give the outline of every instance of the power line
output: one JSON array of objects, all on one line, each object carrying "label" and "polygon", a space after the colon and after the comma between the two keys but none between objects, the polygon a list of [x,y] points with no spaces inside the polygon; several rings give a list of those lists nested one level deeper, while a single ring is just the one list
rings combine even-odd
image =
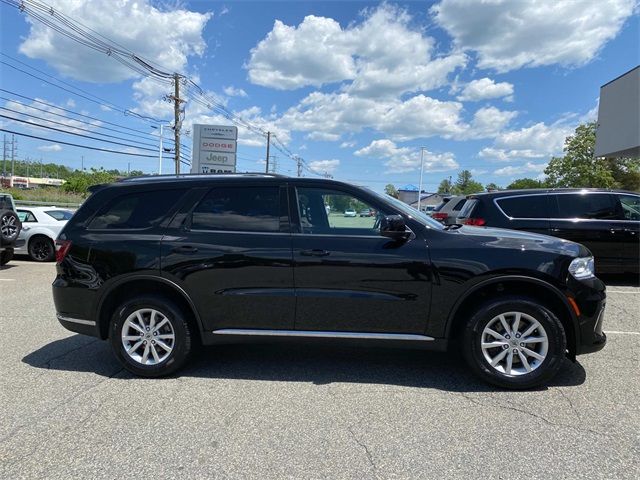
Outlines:
[{"label": "power line", "polygon": [[[80,117],[89,119],[98,122],[118,127],[118,130],[101,125],[97,125],[86,122],[97,127],[134,137],[141,138],[147,140],[157,138],[154,134],[121,125],[92,116],[84,114],[48,103],[41,100],[23,95],[4,89],[0,88],[0,92],[4,92],[9,94],[26,100],[71,114]],[[55,112],[38,108],[20,101],[0,96],[3,100],[17,103],[25,107],[51,114],[74,121],[80,121]],[[182,145],[186,150],[191,150],[188,146]],[[140,134],[128,133],[128,131],[139,133]],[[172,141],[173,139],[168,139]]]},{"label": "power line", "polygon": [[23,123],[28,125],[51,130],[57,131],[68,135],[72,135],[86,138],[97,141],[119,145],[132,148],[136,148],[140,150],[157,152],[156,150],[143,147],[139,147],[135,145],[107,140],[91,136],[73,132],[66,131],[62,129],[35,123],[9,116],[0,114],[0,118],[4,118],[13,121]]}]

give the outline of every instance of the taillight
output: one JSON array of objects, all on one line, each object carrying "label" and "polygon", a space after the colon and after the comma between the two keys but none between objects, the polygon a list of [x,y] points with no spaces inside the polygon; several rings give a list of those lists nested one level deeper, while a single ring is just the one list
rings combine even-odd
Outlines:
[{"label": "taillight", "polygon": [[59,264],[61,263],[67,254],[72,244],[71,240],[56,240],[55,246],[56,248],[56,263]]},{"label": "taillight", "polygon": [[436,212],[432,214],[432,218],[440,221],[445,220],[448,218],[448,214],[443,212]]},{"label": "taillight", "polygon": [[462,222],[466,225],[475,226],[482,226],[486,223],[485,219],[481,218],[467,218]]}]

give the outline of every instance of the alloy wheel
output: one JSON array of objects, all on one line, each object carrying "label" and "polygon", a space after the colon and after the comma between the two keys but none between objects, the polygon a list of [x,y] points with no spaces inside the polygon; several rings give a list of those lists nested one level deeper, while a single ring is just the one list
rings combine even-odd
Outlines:
[{"label": "alloy wheel", "polygon": [[485,359],[493,369],[503,374],[516,376],[530,373],[538,368],[546,358],[549,346],[549,340],[546,332],[542,325],[532,316],[522,312],[507,312],[498,315],[489,321],[481,334],[481,348]]},{"label": "alloy wheel", "polygon": [[121,336],[124,349],[128,356],[137,363],[148,366],[158,365],[167,359],[171,354],[175,346],[175,333],[170,319],[156,309],[144,308],[135,311],[129,315],[123,325]]},{"label": "alloy wheel", "polygon": [[34,259],[41,261],[48,259],[52,255],[53,251],[53,247],[50,241],[46,240],[35,240],[31,248],[31,253]]},{"label": "alloy wheel", "polygon": [[15,217],[11,215],[7,215],[2,217],[0,225],[0,231],[5,238],[12,238],[16,234],[18,227],[15,220]]}]

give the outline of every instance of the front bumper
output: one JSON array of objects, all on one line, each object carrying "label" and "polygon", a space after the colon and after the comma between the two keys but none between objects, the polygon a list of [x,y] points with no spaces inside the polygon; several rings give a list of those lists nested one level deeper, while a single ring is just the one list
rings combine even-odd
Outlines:
[{"label": "front bumper", "polygon": [[606,288],[603,282],[596,278],[580,281],[576,280],[571,277],[568,282],[571,293],[567,295],[574,300],[579,310],[579,315],[577,315],[578,327],[576,342],[576,355],[592,353],[603,349],[606,343],[607,338],[603,330],[604,313],[606,304]]}]

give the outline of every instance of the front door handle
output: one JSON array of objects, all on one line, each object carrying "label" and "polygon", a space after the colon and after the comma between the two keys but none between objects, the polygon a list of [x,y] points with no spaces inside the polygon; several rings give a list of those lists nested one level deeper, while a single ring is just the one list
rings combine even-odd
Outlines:
[{"label": "front door handle", "polygon": [[303,256],[312,256],[321,257],[330,255],[330,252],[326,250],[316,249],[312,249],[308,250],[301,250],[300,253]]},{"label": "front door handle", "polygon": [[197,252],[198,248],[194,246],[188,245],[184,245],[182,246],[174,247],[172,250],[173,253],[188,254],[192,254]]},{"label": "front door handle", "polygon": [[561,229],[557,228],[553,228],[549,229],[552,230],[550,231],[556,233],[561,231]]}]

